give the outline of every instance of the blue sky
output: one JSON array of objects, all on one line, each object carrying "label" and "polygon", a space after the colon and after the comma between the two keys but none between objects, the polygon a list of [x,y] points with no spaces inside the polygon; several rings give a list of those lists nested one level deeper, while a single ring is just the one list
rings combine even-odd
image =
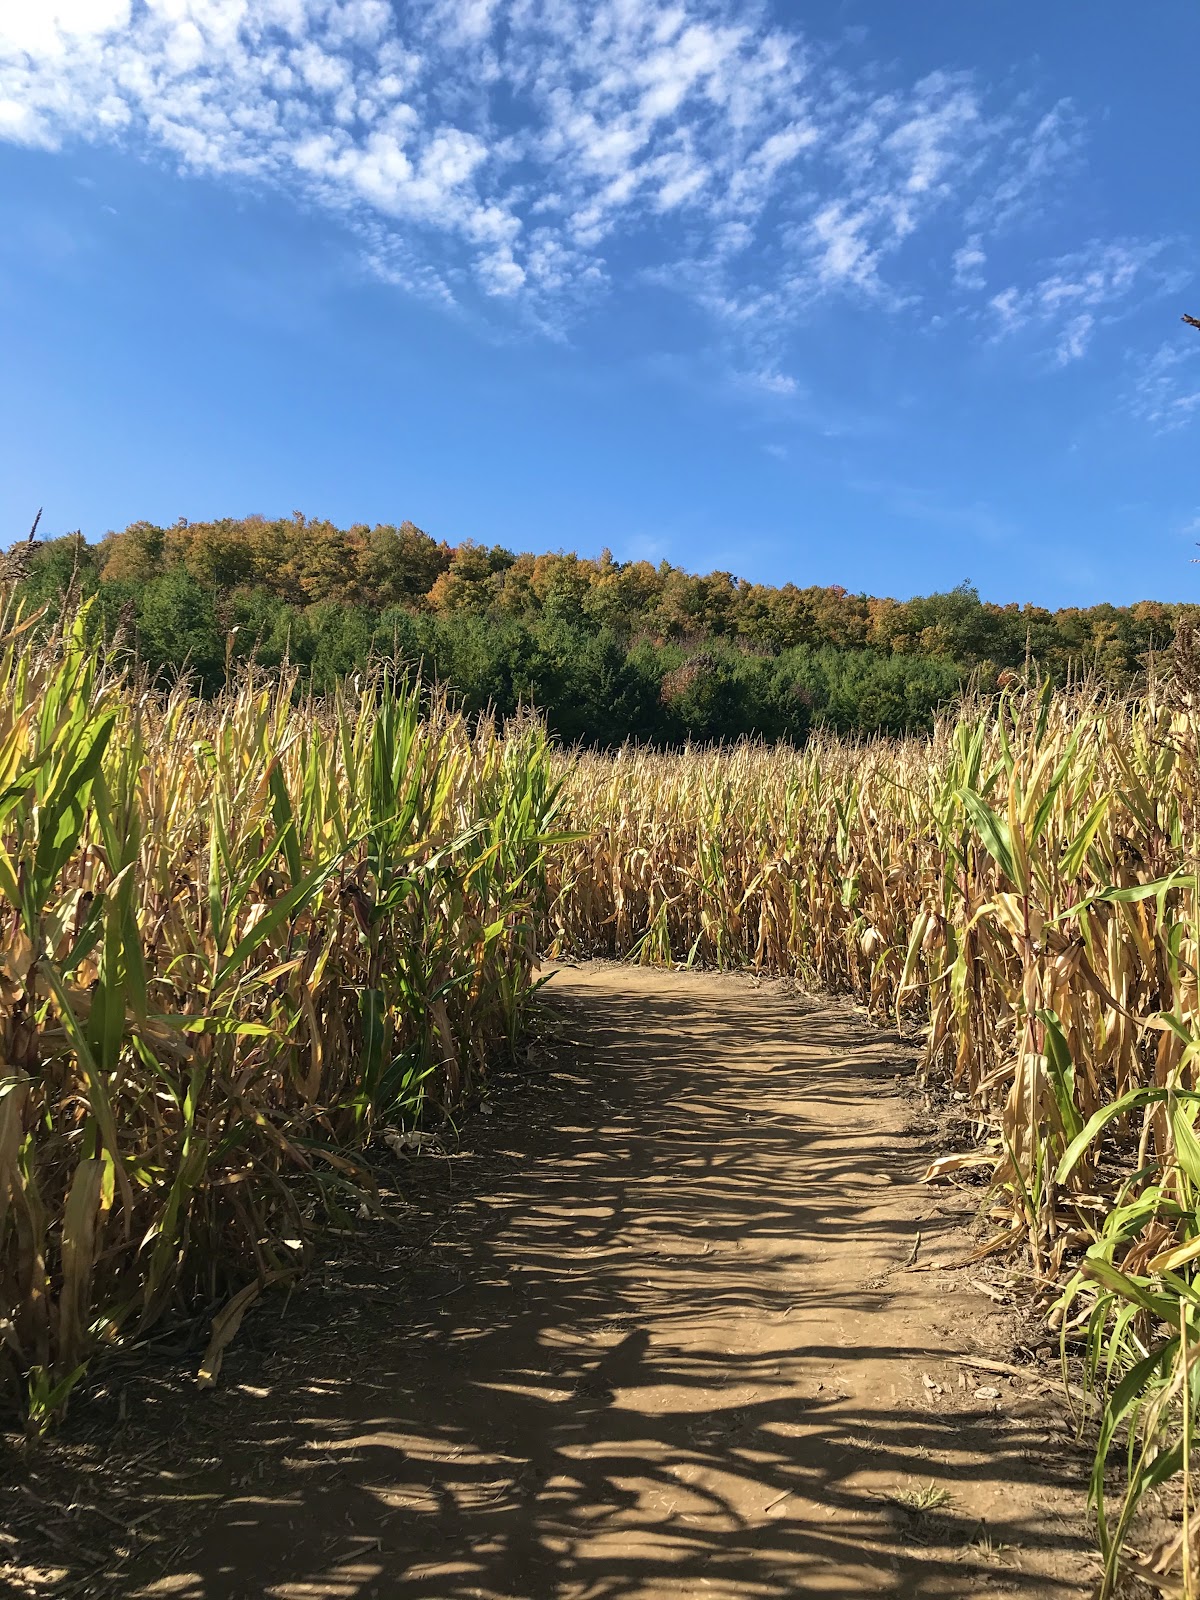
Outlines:
[{"label": "blue sky", "polygon": [[736,0],[41,0],[0,9],[0,545],[22,534],[41,504],[44,533],[298,509],[342,522],[412,519],[439,538],[671,560],[692,568],[907,596],[972,579],[986,598],[1058,605],[1200,596],[1200,335],[1178,319],[1199,309],[1195,6],[1188,0],[1048,6],[1017,0],[831,0],[758,6]]}]

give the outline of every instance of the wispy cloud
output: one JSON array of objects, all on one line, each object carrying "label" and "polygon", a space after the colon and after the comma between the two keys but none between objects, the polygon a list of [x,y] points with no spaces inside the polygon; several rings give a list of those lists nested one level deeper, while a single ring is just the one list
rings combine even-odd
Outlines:
[{"label": "wispy cloud", "polygon": [[765,368],[736,374],[736,381],[739,387],[751,392],[786,399],[793,398],[801,394],[800,386],[795,378],[789,374],[770,368]]},{"label": "wispy cloud", "polygon": [[1054,358],[1057,365],[1064,366],[1082,358],[1088,347],[1096,321],[1092,312],[1082,312],[1071,317],[1061,329],[1055,347]]},{"label": "wispy cloud", "polygon": [[1182,328],[1180,337],[1170,342],[1165,342],[1145,361],[1137,375],[1129,400],[1131,411],[1158,431],[1166,433],[1182,428],[1200,416],[1200,337],[1187,338],[1188,330]]},{"label": "wispy cloud", "polygon": [[1026,289],[1011,285],[990,297],[989,306],[997,339],[1029,327],[1051,342],[1055,364],[1066,365],[1083,357],[1099,323],[1111,319],[1143,289],[1157,292],[1178,281],[1177,275],[1161,266],[1168,242],[1161,240],[1119,240],[1110,242],[1094,241],[1083,249],[1051,261],[1044,275]]},{"label": "wispy cloud", "polygon": [[[623,272],[629,243],[704,299],[731,319],[777,318],[812,296],[845,293],[901,304],[909,291],[887,276],[900,247],[940,212],[1014,208],[1071,149],[1068,114],[988,106],[983,88],[969,75],[937,72],[881,91],[855,80],[760,6],[723,0],[410,0],[400,9],[378,0],[44,0],[0,12],[0,137],[53,149],[72,140],[111,140],[163,154],[184,170],[259,182],[315,198],[365,231],[368,257],[382,275],[443,299],[460,298],[471,284],[489,298],[545,303],[589,292]],[[955,273],[974,286],[979,263],[960,254]]]},{"label": "wispy cloud", "polygon": [[982,290],[986,285],[986,278],[983,270],[987,261],[987,254],[983,247],[981,234],[975,233],[953,254],[952,263],[955,285],[963,290]]},{"label": "wispy cloud", "polygon": [[892,513],[978,544],[1001,547],[1013,543],[1020,535],[1020,528],[992,504],[982,499],[965,502],[946,497],[941,491],[927,486],[895,480],[869,478],[852,480],[850,486],[858,492],[878,497]]},{"label": "wispy cloud", "polygon": [[[281,191],[329,210],[353,230],[371,273],[445,306],[506,306],[553,334],[569,327],[576,308],[616,284],[650,281],[690,297],[714,319],[742,387],[785,398],[798,392],[784,360],[784,333],[821,302],[840,298],[895,312],[953,290],[985,312],[998,336],[1033,326],[1061,365],[1079,360],[1114,309],[1154,283],[1163,244],[1132,240],[1098,243],[1049,263],[1033,283],[1005,283],[993,270],[997,232],[1037,214],[1081,158],[1083,124],[1070,101],[1037,108],[1027,96],[1003,100],[973,73],[936,71],[914,80],[878,63],[846,68],[836,48],[815,45],[756,0],[265,0],[44,0],[0,8],[0,138],[54,150],[78,141],[112,142],[194,173]],[[1186,391],[1168,398],[1165,368],[1145,411],[1162,427],[1193,403]]]},{"label": "wispy cloud", "polygon": [[1002,116],[1002,138],[994,169],[990,169],[967,209],[967,221],[972,228],[992,231],[1039,214],[1081,167],[1086,141],[1086,129],[1074,102],[1064,98],[1039,115],[1022,102]]}]

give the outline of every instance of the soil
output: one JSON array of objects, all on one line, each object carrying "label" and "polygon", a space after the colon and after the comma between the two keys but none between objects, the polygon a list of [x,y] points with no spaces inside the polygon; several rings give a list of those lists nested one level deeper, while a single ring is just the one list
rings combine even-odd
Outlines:
[{"label": "soil", "polygon": [[288,1296],[264,1297],[250,1313],[212,1392],[195,1389],[196,1350],[143,1352],[105,1369],[102,1386],[77,1402],[58,1437],[7,1474],[0,1591],[19,1594],[220,1600],[499,1600],[776,1600],[796,1596],[1085,1596],[1097,1577],[1082,1499],[1087,1466],[1044,1371],[1013,1353],[1013,1316],[984,1268],[938,1269],[971,1253],[967,1199],[920,1183],[934,1132],[910,1086],[912,1052],[845,1006],[751,979],[593,964],[556,972],[546,992],[555,1030],[443,1150],[395,1159],[382,1212]]}]

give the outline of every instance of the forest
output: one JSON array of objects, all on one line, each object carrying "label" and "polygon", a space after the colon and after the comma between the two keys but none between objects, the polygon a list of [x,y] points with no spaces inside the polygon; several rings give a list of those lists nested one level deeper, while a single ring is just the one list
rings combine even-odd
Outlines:
[{"label": "forest", "polygon": [[91,543],[80,534],[16,544],[8,555],[26,602],[55,619],[67,598],[92,600],[93,628],[128,649],[161,681],[186,670],[203,693],[212,695],[242,666],[295,667],[299,682],[321,693],[385,655],[450,690],[465,711],[507,714],[532,703],[562,741],[609,749],[629,739],[662,746],[751,736],[801,745],[814,727],[845,735],[923,732],[968,681],[988,691],[1031,665],[1058,684],[1088,676],[1124,691],[1141,680],[1180,622],[1200,619],[1196,604],[1151,602],[1060,609],[984,602],[968,582],[946,593],[902,600],[853,594],[837,586],[761,585],[722,571],[697,576],[671,564],[554,552],[516,554],[499,546],[441,542],[409,522],[343,527],[296,512],[289,518],[243,517],[160,526],[140,521]]}]

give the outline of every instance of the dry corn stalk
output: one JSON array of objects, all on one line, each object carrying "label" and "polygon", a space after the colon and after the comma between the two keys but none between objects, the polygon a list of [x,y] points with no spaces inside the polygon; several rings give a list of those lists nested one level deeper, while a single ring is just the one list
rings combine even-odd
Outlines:
[{"label": "dry corn stalk", "polygon": [[438,701],[421,711],[416,694],[382,673],[322,704],[300,698],[295,683],[242,682],[208,705],[181,687],[161,695],[125,681],[92,645],[86,609],[49,639],[0,598],[0,1313],[7,1322],[0,1367],[39,1424],[58,1408],[91,1352],[188,1299],[212,1299],[295,1270],[315,1211],[336,1211],[364,1178],[353,1153],[379,1123],[410,1121],[422,1097],[450,1106],[515,1035],[530,987],[545,860],[557,804],[543,737],[535,723],[502,732],[485,721],[472,728]]},{"label": "dry corn stalk", "polygon": [[1067,1300],[1084,1295],[1093,1376],[1131,1374],[1107,1401],[1106,1418],[1143,1441],[1142,1468],[1131,1470],[1129,1506],[1113,1530],[1104,1515],[1102,1470],[1093,1483],[1111,1585],[1131,1506],[1156,1473],[1190,1469],[1191,1414],[1179,1376],[1188,1335],[1200,1348],[1200,1295],[1191,1285],[1200,1250],[1200,1143],[1193,1131],[1199,1036],[1196,858],[1200,706],[1181,655],[1175,679],[1133,702],[1085,690],[1014,685],[994,703],[968,702],[940,722],[932,738],[849,745],[818,737],[802,751],[749,744],[666,754],[628,748],[611,758],[584,755],[564,763],[569,822],[582,836],[556,860],[548,938],[562,950],[652,961],[757,968],[854,995],[875,1013],[923,1024],[925,1067],[968,1095],[991,1130],[990,1142],[941,1172],[989,1166],[1013,1213],[994,1243],[1010,1251],[1025,1241],[1041,1274],[1072,1280]]}]

